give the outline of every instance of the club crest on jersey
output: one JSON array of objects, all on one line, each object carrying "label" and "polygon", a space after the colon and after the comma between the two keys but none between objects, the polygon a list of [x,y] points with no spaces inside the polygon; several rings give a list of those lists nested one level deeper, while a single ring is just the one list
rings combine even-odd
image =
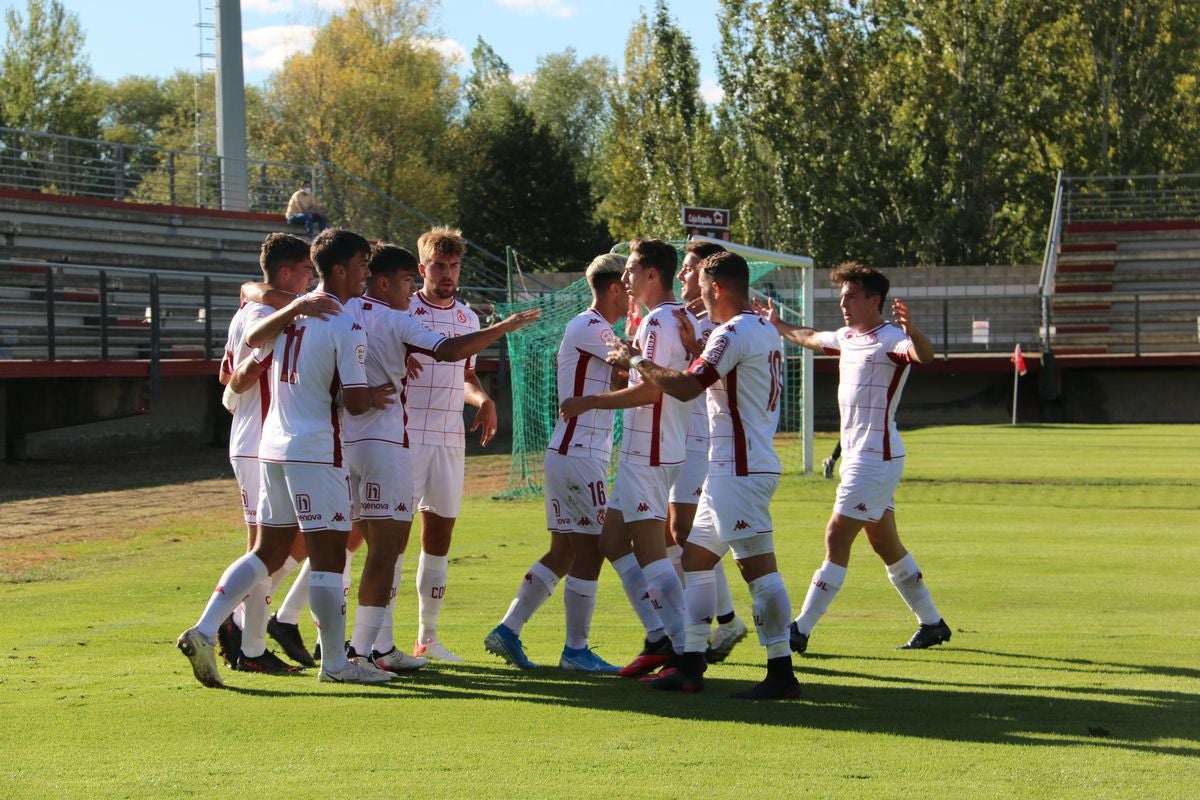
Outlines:
[{"label": "club crest on jersey", "polygon": [[602,526],[604,524],[606,515],[606,510],[602,509],[597,512],[596,518],[598,523]]},{"label": "club crest on jersey", "polygon": [[361,364],[365,364],[366,352],[366,346],[361,344],[356,346],[355,351],[356,360]]},{"label": "club crest on jersey", "polygon": [[466,316],[460,308],[457,312],[456,316],[459,323],[464,324],[467,322]]}]

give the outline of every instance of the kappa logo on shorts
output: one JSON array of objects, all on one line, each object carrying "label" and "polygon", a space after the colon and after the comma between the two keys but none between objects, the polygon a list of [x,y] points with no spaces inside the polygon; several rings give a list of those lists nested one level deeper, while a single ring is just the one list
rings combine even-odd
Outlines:
[{"label": "kappa logo on shorts", "polygon": [[399,511],[403,512],[407,512],[408,511],[407,504],[402,502],[400,503],[399,503],[397,507]]},{"label": "kappa logo on shorts", "polygon": [[865,504],[861,502],[855,506],[855,509],[859,511],[865,513],[869,511]]},{"label": "kappa logo on shorts", "polygon": [[702,487],[698,487],[693,493],[693,496],[698,497],[702,496]]},{"label": "kappa logo on shorts", "polygon": [[338,512],[334,514],[333,520],[336,522],[344,522],[345,518],[342,513]]},{"label": "kappa logo on shorts", "polygon": [[638,504],[637,509],[638,512],[647,512],[651,509],[648,504],[643,502]]},{"label": "kappa logo on shorts", "polygon": [[593,524],[591,519],[585,516],[583,516],[578,520],[577,525],[581,527],[588,527]]},{"label": "kappa logo on shorts", "polygon": [[309,495],[305,494],[295,494],[295,501],[296,511],[299,513],[309,513],[311,510],[311,504]]},{"label": "kappa logo on shorts", "polygon": [[744,530],[750,527],[746,521],[742,520],[738,520],[734,527],[734,530]]},{"label": "kappa logo on shorts", "polygon": [[380,501],[381,495],[380,484],[372,482],[367,482],[365,486],[365,498],[367,501],[376,502]]}]

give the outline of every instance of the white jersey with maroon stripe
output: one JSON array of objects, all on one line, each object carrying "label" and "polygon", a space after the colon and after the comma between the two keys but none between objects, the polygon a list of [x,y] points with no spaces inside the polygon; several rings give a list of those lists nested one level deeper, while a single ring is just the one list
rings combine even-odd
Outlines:
[{"label": "white jersey with maroon stripe", "polygon": [[361,324],[367,334],[368,348],[365,370],[368,385],[373,387],[391,383],[397,390],[396,401],[384,409],[372,408],[362,415],[345,417],[344,438],[345,443],[373,440],[406,446],[404,394],[407,375],[406,359],[410,351],[430,355],[447,337],[425,328],[408,313],[394,308],[382,301],[368,297],[354,297],[346,303],[347,312]]},{"label": "white jersey with maroon stripe", "polygon": [[687,370],[707,388],[707,405],[710,424],[709,477],[780,473],[780,462],[772,443],[777,426],[783,383],[782,341],[773,326],[753,311],[745,310],[714,329],[703,352]]},{"label": "white jersey with maroon stripe", "polygon": [[[362,327],[349,313],[341,313],[324,320],[317,317],[299,317],[276,338],[271,354],[259,362],[270,361],[271,402],[263,428],[259,457],[261,461],[311,463],[342,466],[340,393],[344,387],[363,387],[367,385],[364,367],[367,350],[367,337]],[[336,296],[324,294],[337,305]]]},{"label": "white jersey with maroon stripe", "polygon": [[[411,444],[466,447],[463,418],[464,398],[464,367],[474,367],[475,358],[451,362],[436,362],[431,357],[417,353],[415,357],[422,366],[421,374],[408,380],[406,392],[407,430]],[[456,299],[450,306],[444,307],[432,304],[421,291],[414,293],[409,312],[420,324],[429,330],[450,338],[480,330],[478,316],[470,308]]]},{"label": "white jersey with maroon stripe", "polygon": [[884,460],[903,457],[904,449],[893,418],[910,368],[909,350],[913,341],[899,328],[888,321],[867,332],[859,333],[845,326],[834,332],[820,332],[817,339],[827,355],[839,356],[839,385],[838,394],[841,424],[841,442],[843,458],[860,458]]},{"label": "white jersey with maroon stripe", "polygon": [[[709,422],[706,396],[702,394],[693,401],[688,425],[686,449],[688,453],[703,453],[706,460],[709,446]],[[716,325],[706,315],[699,318],[699,326],[695,329],[698,342],[702,351],[706,345]]]},{"label": "white jersey with maroon stripe", "polygon": [[[238,394],[231,425],[229,448],[229,458],[257,458],[263,423],[268,409],[271,396],[268,373],[264,371],[255,384]],[[231,375],[242,361],[254,351],[245,342],[245,332],[259,321],[274,313],[275,309],[255,302],[246,302],[235,314],[231,320],[221,366],[222,373]]]},{"label": "white jersey with maroon stripe", "polygon": [[[592,307],[573,318],[567,325],[557,356],[557,383],[559,404],[567,398],[607,392],[611,389],[612,368],[605,359],[617,337],[610,324]],[[614,410],[592,409],[568,420],[558,419],[547,449],[567,456],[591,458],[607,462],[611,456]]]},{"label": "white jersey with maroon stripe", "polygon": [[[623,461],[653,466],[679,464],[685,459],[686,435],[692,406],[664,394],[653,403],[628,409],[624,412],[621,455]],[[687,369],[688,357],[678,332],[678,322],[673,312],[686,307],[676,300],[659,303],[643,320],[637,330],[636,343],[642,355],[659,366],[681,371]],[[637,385],[644,380],[636,370],[630,370],[630,386]],[[698,320],[689,313],[693,327],[699,328]]]}]

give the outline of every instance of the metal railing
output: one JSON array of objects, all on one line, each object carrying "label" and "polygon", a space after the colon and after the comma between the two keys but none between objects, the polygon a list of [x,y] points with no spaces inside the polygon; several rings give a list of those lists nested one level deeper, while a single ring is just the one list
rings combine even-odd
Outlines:
[{"label": "metal railing", "polygon": [[1066,224],[1082,222],[1183,219],[1193,220],[1200,219],[1200,173],[1169,175],[1081,176],[1061,178],[1064,188],[1064,217]]},{"label": "metal railing", "polygon": [[[182,151],[142,145],[132,145],[0,127],[0,187],[43,193],[121,201],[218,209],[222,208],[220,157],[212,153]],[[319,170],[310,165],[251,159],[247,161],[250,211],[281,215],[293,191],[305,177],[319,184]]]}]

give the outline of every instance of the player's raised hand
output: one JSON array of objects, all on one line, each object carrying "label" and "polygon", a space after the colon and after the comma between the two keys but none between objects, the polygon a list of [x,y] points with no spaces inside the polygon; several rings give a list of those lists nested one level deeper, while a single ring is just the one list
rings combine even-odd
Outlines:
[{"label": "player's raised hand", "polygon": [[779,321],[780,317],[778,309],[775,305],[772,298],[768,296],[765,304],[757,298],[752,299],[753,310],[765,318],[773,324]]},{"label": "player's raised hand", "polygon": [[514,331],[529,323],[540,319],[541,311],[538,307],[519,312],[509,316],[499,323],[507,332]]},{"label": "player's raised hand", "polygon": [[369,388],[369,392],[371,401],[371,407],[382,410],[395,403],[396,388],[391,382],[378,386]]},{"label": "player's raised hand", "polygon": [[902,329],[907,334],[911,335],[911,330],[915,329],[916,325],[912,320],[908,305],[898,298],[893,300],[891,308],[893,319],[896,325]]},{"label": "player's raised hand", "polygon": [[477,430],[481,430],[480,441],[481,446],[485,446],[496,436],[498,420],[495,402],[488,397],[478,409],[472,425],[468,431],[472,433]]},{"label": "player's raised hand", "polygon": [[322,294],[306,294],[296,300],[294,308],[300,314],[305,316],[316,317],[323,320],[340,313],[340,307],[332,297]]},{"label": "player's raised hand", "polygon": [[689,358],[695,358],[702,350],[702,344],[698,339],[689,314],[685,309],[676,309],[673,313],[677,320],[679,332],[682,343]]}]

